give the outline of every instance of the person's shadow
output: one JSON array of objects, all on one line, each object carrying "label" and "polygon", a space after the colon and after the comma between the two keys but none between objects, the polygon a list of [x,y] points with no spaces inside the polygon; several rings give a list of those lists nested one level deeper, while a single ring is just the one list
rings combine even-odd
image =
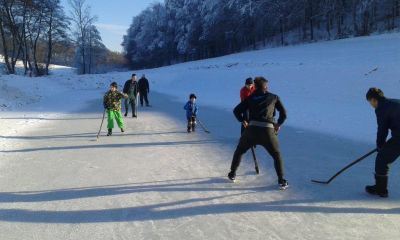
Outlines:
[{"label": "person's shadow", "polygon": [[[216,177],[214,178],[177,180],[173,181],[164,181],[100,187],[67,189],[34,192],[0,193],[0,202],[4,203],[57,201],[109,196],[129,194],[138,194],[146,192],[198,192],[206,193],[210,192],[221,193],[217,196],[207,197],[198,197],[164,203],[143,205],[132,207],[108,209],[61,211],[40,210],[6,209],[0,209],[0,221],[17,222],[50,223],[70,223],[75,224],[86,223],[140,221],[153,220],[163,220],[204,215],[249,212],[276,212],[299,213],[346,214],[400,214],[400,208],[394,208],[382,209],[366,207],[348,207],[328,206],[324,203],[327,199],[309,198],[295,198],[291,200],[281,200],[265,202],[241,201],[236,203],[234,198],[239,197],[252,200],[251,194],[267,194],[272,191],[276,191],[274,187],[227,187],[225,177]],[[340,194],[337,198],[332,197],[329,201],[342,201],[347,198]],[[223,203],[215,203],[215,200],[224,199]],[[357,200],[350,197],[346,200]]]}]

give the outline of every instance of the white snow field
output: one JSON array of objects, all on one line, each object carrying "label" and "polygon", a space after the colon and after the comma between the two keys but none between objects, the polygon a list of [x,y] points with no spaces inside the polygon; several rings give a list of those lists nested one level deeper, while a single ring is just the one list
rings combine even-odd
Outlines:
[{"label": "white snow field", "polygon": [[[151,82],[151,108],[139,108],[139,119],[126,118],[127,132],[122,134],[115,128],[113,137],[105,137],[106,129],[104,124],[100,141],[95,141],[102,115],[102,96],[111,81],[117,81],[121,86],[131,73],[112,73],[100,75],[76,76],[71,69],[55,69],[52,76],[40,78],[1,75],[0,80],[0,204],[0,240],[38,239],[42,240],[69,239],[280,239],[349,239],[394,240],[400,238],[400,171],[398,163],[393,165],[390,178],[390,197],[386,199],[375,198],[364,193],[364,186],[373,182],[374,156],[354,167],[326,186],[310,183],[311,178],[325,180],[349,162],[374,148],[376,126],[374,113],[365,100],[365,91],[372,86],[381,87],[389,97],[400,98],[400,33],[255,51],[156,69],[137,71],[138,75],[145,73]],[[279,136],[286,167],[286,176],[292,186],[286,191],[279,191],[271,158],[258,146],[257,153],[262,173],[256,176],[250,153],[246,155],[238,172],[238,183],[232,184],[226,180],[233,152],[239,136],[240,126],[233,117],[232,109],[238,102],[238,92],[246,77],[262,75],[269,79],[271,91],[280,95],[288,110],[289,117]],[[183,105],[190,92],[197,93],[200,110],[199,117],[213,133],[207,135],[199,128],[196,134],[186,134]]]}]

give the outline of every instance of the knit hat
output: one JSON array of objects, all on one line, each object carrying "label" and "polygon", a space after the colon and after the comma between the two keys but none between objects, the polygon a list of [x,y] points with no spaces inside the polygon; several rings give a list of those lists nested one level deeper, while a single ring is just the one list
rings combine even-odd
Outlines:
[{"label": "knit hat", "polygon": [[112,87],[118,88],[118,84],[115,82],[113,82],[109,85]]},{"label": "knit hat", "polygon": [[253,83],[253,79],[251,78],[247,78],[245,82],[246,85],[252,85]]}]

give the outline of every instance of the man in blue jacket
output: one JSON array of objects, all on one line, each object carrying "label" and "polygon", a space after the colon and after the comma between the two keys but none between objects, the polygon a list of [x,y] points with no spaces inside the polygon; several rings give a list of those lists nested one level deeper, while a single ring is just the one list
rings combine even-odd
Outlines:
[{"label": "man in blue jacket", "polygon": [[[366,98],[374,109],[376,114],[378,127],[376,145],[377,145],[378,153],[375,163],[375,176],[376,184],[372,186],[366,186],[366,191],[370,194],[382,197],[388,197],[388,189],[387,191],[388,179],[389,165],[393,163],[400,155],[400,100],[396,99],[387,99],[379,88],[370,88],[366,95]],[[391,133],[391,138],[387,140],[390,129]]]}]

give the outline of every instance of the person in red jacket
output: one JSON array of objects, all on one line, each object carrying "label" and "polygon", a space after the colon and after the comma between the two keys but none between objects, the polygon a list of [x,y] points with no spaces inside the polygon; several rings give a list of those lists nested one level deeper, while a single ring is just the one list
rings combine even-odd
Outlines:
[{"label": "person in red jacket", "polygon": [[240,90],[240,97],[241,101],[243,101],[252,94],[255,90],[254,84],[252,78],[247,78],[245,82],[245,86]]},{"label": "person in red jacket", "polygon": [[[251,95],[252,95],[255,90],[254,83],[252,78],[247,78],[245,82],[245,86],[241,88],[240,92],[240,96],[241,102],[245,100],[245,99]],[[249,116],[247,110],[243,115],[244,119],[248,120]],[[241,133],[243,133],[245,129],[246,128],[242,125],[241,129]]]}]

